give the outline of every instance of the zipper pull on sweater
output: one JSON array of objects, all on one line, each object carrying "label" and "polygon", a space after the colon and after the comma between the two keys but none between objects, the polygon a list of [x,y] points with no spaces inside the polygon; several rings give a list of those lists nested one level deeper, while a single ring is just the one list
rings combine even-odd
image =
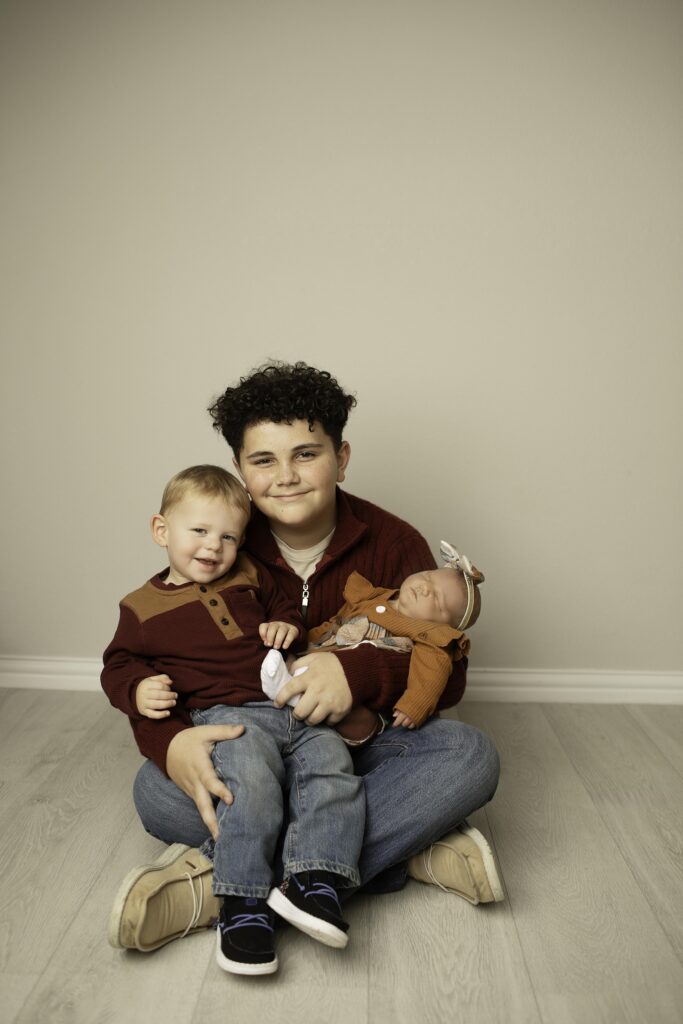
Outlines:
[{"label": "zipper pull on sweater", "polygon": [[302,593],[301,604],[301,608],[302,618],[306,618],[307,611],[309,599],[309,588],[308,583],[306,580],[303,584]]}]

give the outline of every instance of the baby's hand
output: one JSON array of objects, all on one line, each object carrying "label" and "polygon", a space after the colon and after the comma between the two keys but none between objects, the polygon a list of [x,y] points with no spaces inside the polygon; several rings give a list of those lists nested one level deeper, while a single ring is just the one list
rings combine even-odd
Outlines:
[{"label": "baby's hand", "polygon": [[176,706],[177,694],[171,688],[173,684],[169,676],[165,674],[144,678],[136,687],[136,705],[139,713],[147,718],[157,719],[168,717],[172,708]]},{"label": "baby's hand", "polygon": [[262,640],[265,645],[277,649],[284,648],[288,648],[291,644],[299,635],[299,630],[294,626],[288,623],[280,621],[262,622],[259,627],[259,633]]},{"label": "baby's hand", "polygon": [[394,711],[394,715],[393,728],[402,727],[412,729],[418,728],[416,724],[410,717],[399,711]]}]

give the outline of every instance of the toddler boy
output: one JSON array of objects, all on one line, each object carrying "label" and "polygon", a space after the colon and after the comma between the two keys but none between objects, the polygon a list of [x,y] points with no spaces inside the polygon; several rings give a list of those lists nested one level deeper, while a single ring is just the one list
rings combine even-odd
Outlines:
[{"label": "toddler boy", "polygon": [[[309,726],[265,700],[259,682],[264,645],[286,649],[305,632],[295,605],[277,591],[268,572],[239,551],[250,515],[249,495],[237,479],[218,466],[196,466],[174,476],[165,489],[160,512],[151,518],[153,540],[167,551],[170,566],[121,601],[119,626],[104,655],[102,684],[111,702],[140,726],[140,722],[168,716],[177,703],[189,712],[193,724],[232,724],[246,727],[240,738],[215,744],[212,758],[217,774],[233,794],[232,805],[222,801],[217,808],[219,839],[207,841],[201,852],[213,860],[213,893],[222,898],[217,937],[217,962],[226,972],[250,975],[273,973],[279,965],[274,951],[272,910],[327,946],[345,947],[349,925],[342,918],[337,889],[360,884],[357,864],[363,835],[365,807],[362,781],[354,775],[350,755],[337,734],[326,726]],[[272,864],[283,821],[283,789],[289,793],[289,818],[282,855],[285,882],[274,890]],[[119,890],[123,900],[131,885],[127,878]],[[115,904],[112,921],[120,918]]]}]

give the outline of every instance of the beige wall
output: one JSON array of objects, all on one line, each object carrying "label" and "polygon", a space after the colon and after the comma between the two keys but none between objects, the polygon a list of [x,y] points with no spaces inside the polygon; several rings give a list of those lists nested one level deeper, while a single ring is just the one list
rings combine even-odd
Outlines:
[{"label": "beige wall", "polygon": [[360,398],[348,434],[354,453],[347,486],[413,521],[436,547],[441,536],[460,544],[487,571],[485,614],[473,636],[478,667],[681,670],[681,508],[682,4],[675,2],[382,2],[101,2],[6,0],[0,9],[2,138],[3,526],[4,605],[0,649],[4,654],[97,657],[114,629],[117,599],[160,565],[145,524],[170,473],[197,460],[226,461],[228,453],[203,411],[214,394],[268,355],[309,361],[332,370]]}]

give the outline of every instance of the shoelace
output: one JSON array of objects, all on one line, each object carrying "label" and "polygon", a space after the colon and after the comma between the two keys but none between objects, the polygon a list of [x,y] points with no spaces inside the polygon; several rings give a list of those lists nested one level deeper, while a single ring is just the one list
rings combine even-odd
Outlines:
[{"label": "shoelace", "polygon": [[195,890],[194,880],[188,871],[182,877],[186,878],[189,882],[192,894],[193,906],[193,910],[191,919],[185,930],[180,937],[185,937],[197,924],[200,918],[203,908],[204,896],[203,886],[200,878],[196,879],[198,886],[198,896]]},{"label": "shoelace", "polygon": [[[424,867],[431,882],[443,891],[449,893],[457,893],[458,891],[442,884],[436,877],[432,869],[432,851],[438,846],[442,846],[450,850],[460,858],[464,865],[472,886],[474,892],[478,894],[478,888],[467,858],[446,843],[437,842],[424,851],[422,855]],[[479,903],[478,895],[475,903]]]},{"label": "shoelace", "polygon": [[226,932],[231,930],[254,925],[264,927],[272,933],[273,929],[269,922],[266,914],[254,914],[244,913],[234,915],[230,918],[231,924],[219,923],[222,932]]},{"label": "shoelace", "polygon": [[335,889],[328,884],[320,882],[315,882],[312,888],[304,892],[305,898],[312,896],[318,896],[325,897],[334,901],[341,914],[341,906]]}]

